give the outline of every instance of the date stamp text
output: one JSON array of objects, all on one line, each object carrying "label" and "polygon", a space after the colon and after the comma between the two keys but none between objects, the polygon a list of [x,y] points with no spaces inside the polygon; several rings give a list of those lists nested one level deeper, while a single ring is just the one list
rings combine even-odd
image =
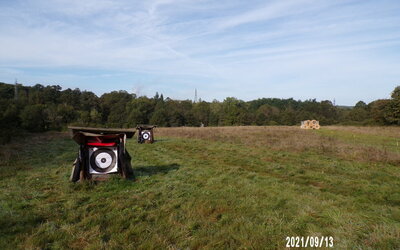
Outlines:
[{"label": "date stamp text", "polygon": [[323,248],[321,247],[328,248],[333,248],[334,246],[334,238],[331,236],[290,236],[292,237],[287,236],[286,239],[286,247],[289,248],[297,248],[312,247],[319,248],[317,247]]}]

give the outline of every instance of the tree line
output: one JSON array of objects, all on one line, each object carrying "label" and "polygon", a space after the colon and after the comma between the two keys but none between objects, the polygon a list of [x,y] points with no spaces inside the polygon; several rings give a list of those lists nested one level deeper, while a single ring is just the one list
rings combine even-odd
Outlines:
[{"label": "tree line", "polygon": [[303,101],[291,99],[265,98],[249,101],[243,101],[233,97],[228,97],[221,102],[216,100],[209,102],[204,101],[194,102],[190,100],[176,100],[165,98],[157,93],[152,97],[141,96],[125,91],[114,91],[98,96],[92,92],[78,89],[63,89],[57,85],[44,86],[40,84],[28,86],[0,83],[0,137],[3,141],[7,141],[14,131],[24,130],[34,132],[65,129],[68,124],[84,126],[105,127],[134,127],[138,124],[155,124],[159,126],[223,126],[246,125],[298,125],[302,120],[313,119],[319,120],[321,125],[343,124],[352,125],[400,125],[400,86],[395,88],[390,99],[383,99],[374,101],[368,104],[360,101],[353,107],[346,107],[336,106],[328,100],[318,102],[314,99]]}]

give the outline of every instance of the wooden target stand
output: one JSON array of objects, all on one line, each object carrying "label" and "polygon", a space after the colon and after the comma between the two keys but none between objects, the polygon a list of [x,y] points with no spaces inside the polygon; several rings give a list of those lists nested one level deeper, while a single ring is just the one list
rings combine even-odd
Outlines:
[{"label": "wooden target stand", "polygon": [[88,180],[104,180],[113,175],[120,175],[121,177],[126,179],[135,177],[133,171],[131,164],[131,157],[125,147],[127,138],[132,138],[135,133],[136,129],[122,129],[100,128],[78,127],[67,127],[71,130],[72,138],[79,146],[78,156],[75,160],[70,178],[70,182],[74,182]]},{"label": "wooden target stand", "polygon": [[137,125],[136,129],[138,130],[138,143],[154,143],[154,128],[156,128],[156,125]]}]

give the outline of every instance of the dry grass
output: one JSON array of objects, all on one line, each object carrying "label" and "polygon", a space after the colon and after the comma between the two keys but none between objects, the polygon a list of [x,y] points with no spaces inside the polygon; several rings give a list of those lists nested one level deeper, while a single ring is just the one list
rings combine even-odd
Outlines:
[{"label": "dry grass", "polygon": [[266,147],[271,150],[295,152],[303,152],[307,151],[343,158],[341,159],[374,162],[381,162],[395,164],[400,164],[400,149],[391,151],[389,146],[384,144],[370,145],[355,144],[351,142],[332,136],[328,136],[323,132],[332,131],[343,131],[355,134],[377,135],[381,129],[385,135],[396,135],[400,133],[400,128],[390,127],[391,128],[381,127],[366,128],[352,127],[341,127],[337,126],[324,128],[319,131],[311,130],[304,130],[291,126],[245,126],[241,127],[214,127],[196,128],[190,127],[168,128],[158,128],[155,133],[156,139],[158,136],[165,137],[187,138],[236,143],[256,147]]},{"label": "dry grass", "polygon": [[400,127],[388,127],[378,126],[370,127],[350,126],[327,126],[326,129],[333,130],[350,132],[356,134],[363,134],[381,136],[387,136],[400,139]]}]

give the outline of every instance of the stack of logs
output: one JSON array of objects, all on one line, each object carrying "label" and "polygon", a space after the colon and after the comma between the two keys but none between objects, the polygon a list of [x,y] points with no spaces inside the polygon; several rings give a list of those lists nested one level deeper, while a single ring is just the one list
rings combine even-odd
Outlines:
[{"label": "stack of logs", "polygon": [[301,128],[304,129],[320,129],[319,121],[315,120],[306,120],[301,122]]}]

